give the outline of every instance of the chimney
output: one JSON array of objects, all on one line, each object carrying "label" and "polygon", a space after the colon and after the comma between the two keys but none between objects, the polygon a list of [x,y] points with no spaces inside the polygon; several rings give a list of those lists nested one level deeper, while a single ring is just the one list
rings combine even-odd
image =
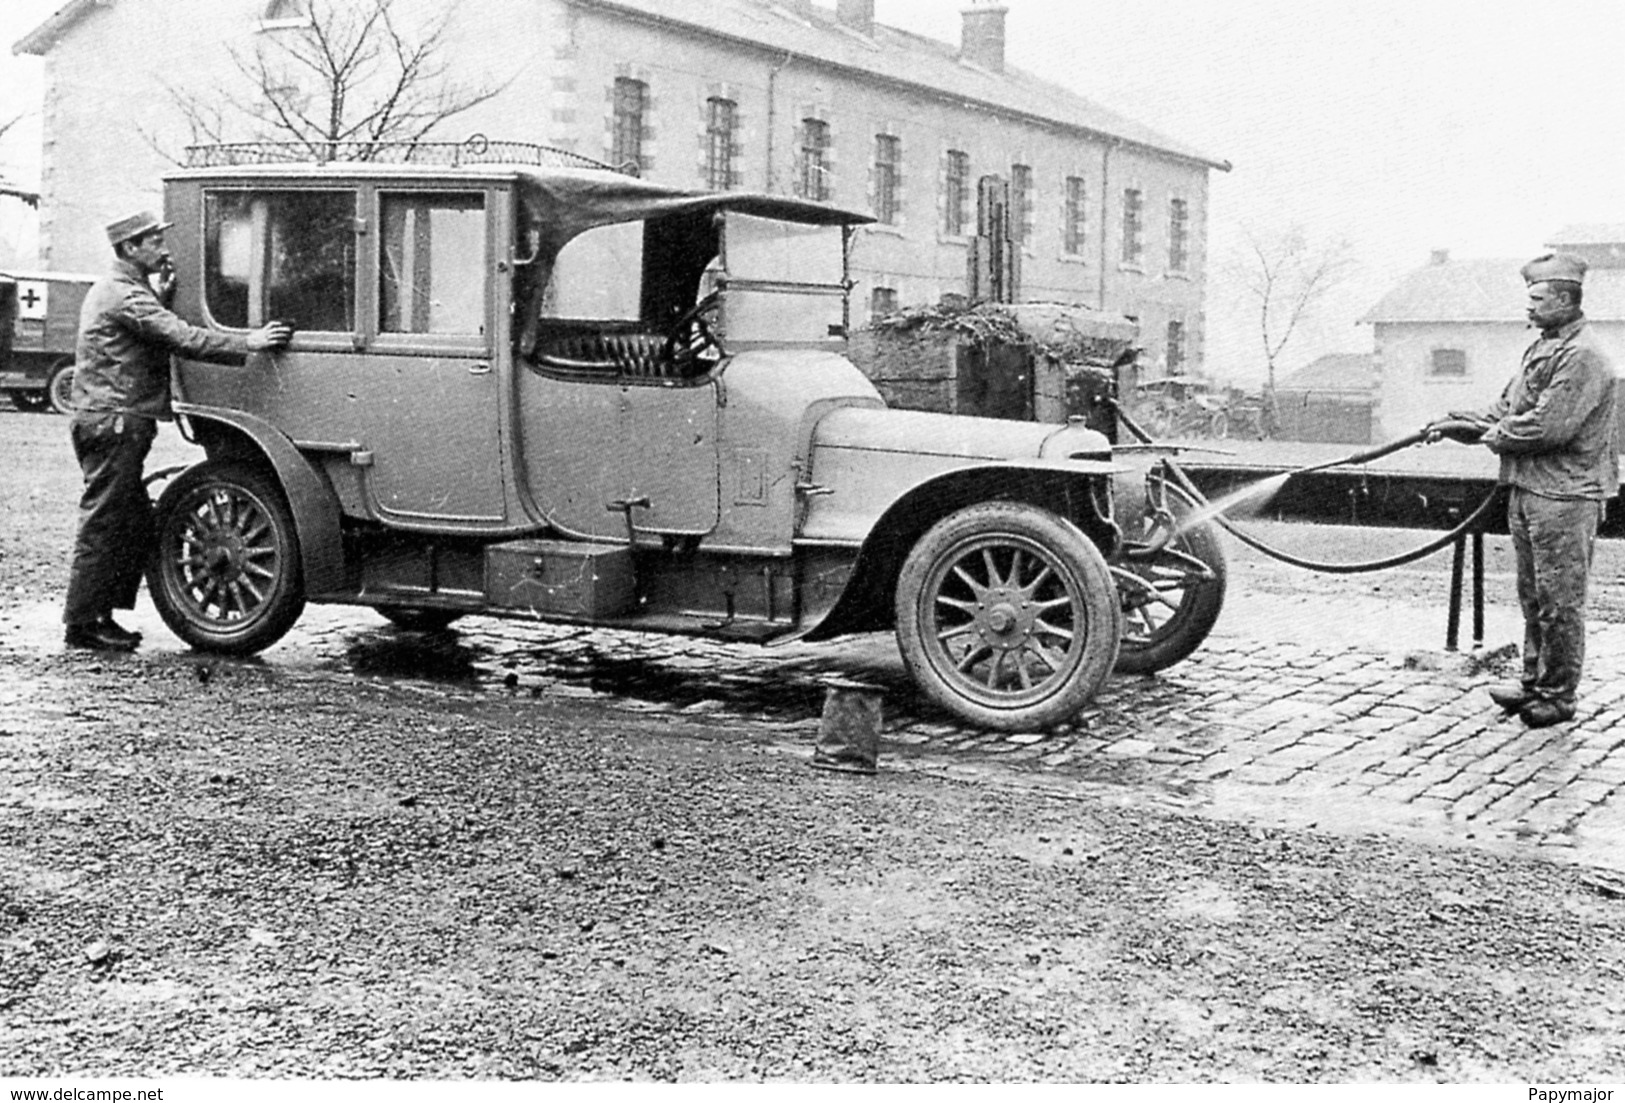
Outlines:
[{"label": "chimney", "polygon": [[996,0],[975,0],[973,6],[963,9],[961,58],[991,71],[1000,73],[1004,71],[1005,37],[1005,20],[1008,9]]},{"label": "chimney", "polygon": [[1450,254],[1448,248],[1434,248],[1431,253],[1430,266],[1439,266],[1447,264],[1450,259]]},{"label": "chimney", "polygon": [[874,27],[875,0],[837,0],[836,14],[839,23],[866,36],[872,36]]}]

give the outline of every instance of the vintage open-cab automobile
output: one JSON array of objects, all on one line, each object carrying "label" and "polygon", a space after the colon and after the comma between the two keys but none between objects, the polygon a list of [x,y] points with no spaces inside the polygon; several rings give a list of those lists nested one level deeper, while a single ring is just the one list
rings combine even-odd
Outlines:
[{"label": "vintage open-cab automobile", "polygon": [[175,309],[198,325],[241,331],[278,318],[297,329],[290,347],[239,366],[177,363],[176,413],[208,457],[172,479],[158,501],[158,546],[148,576],[156,606],[173,632],[199,650],[251,654],[279,640],[310,602],[368,604],[404,627],[442,628],[463,614],[518,616],[756,642],[821,639],[893,626],[909,672],[934,700],[972,723],[1005,729],[1035,729],[1072,718],[1114,669],[1152,671],[1186,656],[1209,631],[1223,595],[1223,557],[1206,527],[1170,535],[1171,510],[1138,494],[1114,517],[1112,445],[1094,429],[892,410],[845,356],[848,250],[865,215],[777,195],[690,192],[642,180],[559,150],[477,142],[365,150],[316,160],[275,145],[204,147],[166,180],[166,214],[181,290]]}]

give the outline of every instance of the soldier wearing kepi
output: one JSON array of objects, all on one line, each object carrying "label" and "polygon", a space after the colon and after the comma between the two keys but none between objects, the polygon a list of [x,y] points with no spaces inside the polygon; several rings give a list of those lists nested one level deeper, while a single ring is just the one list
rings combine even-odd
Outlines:
[{"label": "soldier wearing kepi", "polygon": [[177,283],[163,235],[168,226],[149,211],[111,222],[106,231],[117,258],[110,273],[92,285],[81,310],[73,388],[74,415],[69,433],[85,479],[64,615],[66,645],[73,647],[120,651],[134,650],[141,638],[112,620],[113,609],[132,609],[151,544],[151,503],[143,483],[143,466],[156,433],[156,421],[171,419],[170,357],[240,364],[248,352],[282,348],[292,336],[288,326],[276,322],[245,334],[219,333],[190,325],[169,310]]},{"label": "soldier wearing kepi", "polygon": [[1525,623],[1522,678],[1519,686],[1491,689],[1492,700],[1509,712],[1516,711],[1530,727],[1543,727],[1573,718],[1585,649],[1584,613],[1594,537],[1608,501],[1618,490],[1618,435],[1615,405],[1616,379],[1613,366],[1590,329],[1581,308],[1586,260],[1573,254],[1555,253],[1538,257],[1520,269],[1528,288],[1527,318],[1542,333],[1525,352],[1519,372],[1482,419],[1487,426],[1480,440],[1500,457],[1499,481],[1508,486],[1508,523],[1516,558],[1518,596]]}]

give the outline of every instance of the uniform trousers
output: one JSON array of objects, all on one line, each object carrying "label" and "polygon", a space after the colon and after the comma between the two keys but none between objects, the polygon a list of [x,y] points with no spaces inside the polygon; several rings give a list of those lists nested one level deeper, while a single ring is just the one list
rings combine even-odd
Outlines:
[{"label": "uniform trousers", "polygon": [[69,625],[89,625],[110,614],[113,609],[132,609],[153,540],[152,504],[143,483],[143,467],[156,434],[156,422],[150,418],[117,413],[89,412],[74,415],[70,430],[72,443],[85,480],[63,619]]},{"label": "uniform trousers", "polygon": [[1586,652],[1584,618],[1592,548],[1604,503],[1589,499],[1554,499],[1512,486],[1508,501],[1508,524],[1516,559],[1517,592],[1525,624],[1522,683],[1526,689],[1538,697],[1573,706]]}]

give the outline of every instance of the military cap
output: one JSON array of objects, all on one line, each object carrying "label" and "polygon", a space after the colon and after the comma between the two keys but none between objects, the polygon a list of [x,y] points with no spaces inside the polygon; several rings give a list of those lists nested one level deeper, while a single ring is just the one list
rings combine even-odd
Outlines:
[{"label": "military cap", "polygon": [[151,232],[164,230],[172,226],[173,222],[161,222],[153,212],[144,210],[117,220],[107,225],[106,231],[110,244],[116,246],[122,242],[137,238]]},{"label": "military cap", "polygon": [[1582,283],[1588,267],[1587,262],[1581,257],[1571,253],[1558,252],[1545,254],[1530,261],[1520,269],[1523,278],[1528,285],[1549,281],[1564,281],[1578,284]]}]

